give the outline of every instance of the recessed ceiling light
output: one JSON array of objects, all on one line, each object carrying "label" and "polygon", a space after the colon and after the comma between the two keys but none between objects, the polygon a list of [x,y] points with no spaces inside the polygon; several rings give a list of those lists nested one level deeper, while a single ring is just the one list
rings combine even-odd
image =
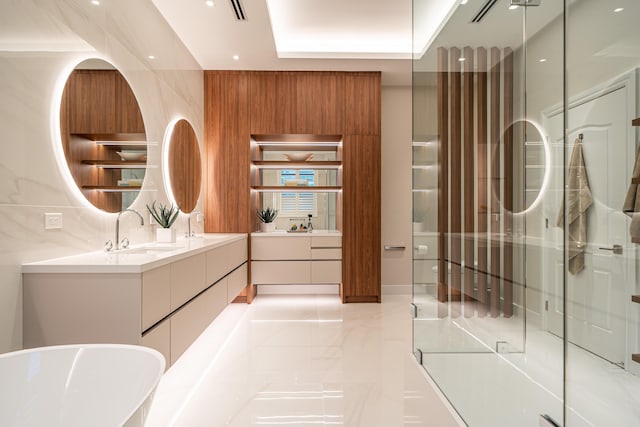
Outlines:
[{"label": "recessed ceiling light", "polygon": [[510,7],[509,5],[509,10],[514,10],[518,8],[520,6],[516,5],[511,5]]},{"label": "recessed ceiling light", "polygon": [[150,55],[149,54],[148,59],[153,59],[151,60],[155,59],[155,56],[154,55]]},{"label": "recessed ceiling light", "polygon": [[620,12],[624,10],[624,8],[620,7],[615,9],[614,8],[614,12]]},{"label": "recessed ceiling light", "polygon": [[541,62],[547,62],[547,59],[546,58],[542,58],[538,61]]},{"label": "recessed ceiling light", "polygon": [[233,55],[233,59],[235,60],[239,60],[240,59],[239,55]]},{"label": "recessed ceiling light", "polygon": [[210,7],[214,7],[214,1],[210,0],[208,0],[205,2],[206,6]]},{"label": "recessed ceiling light", "polygon": [[100,2],[97,0],[92,0],[91,2],[92,4],[98,6],[96,5],[100,5]]}]

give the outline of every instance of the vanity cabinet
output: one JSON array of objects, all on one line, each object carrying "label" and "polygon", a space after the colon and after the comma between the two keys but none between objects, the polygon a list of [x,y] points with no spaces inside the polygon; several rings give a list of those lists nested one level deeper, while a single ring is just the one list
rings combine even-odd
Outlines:
[{"label": "vanity cabinet", "polygon": [[253,233],[251,240],[252,255],[251,266],[251,276],[253,284],[341,284],[342,268],[342,237],[340,233],[326,233],[331,235],[298,234],[278,232],[272,233]]},{"label": "vanity cabinet", "polygon": [[[120,266],[125,272],[117,273],[118,265],[91,266],[81,265],[23,265],[24,309],[24,348],[79,343],[106,343],[138,344],[156,349],[164,355],[168,366],[174,363],[202,332],[247,285],[247,235],[230,235],[230,241],[209,247],[201,247],[194,251],[188,251],[166,262],[153,261],[139,268],[142,272],[126,272],[132,265]],[[110,255],[102,253],[103,258],[113,256],[116,264],[127,253]]]}]

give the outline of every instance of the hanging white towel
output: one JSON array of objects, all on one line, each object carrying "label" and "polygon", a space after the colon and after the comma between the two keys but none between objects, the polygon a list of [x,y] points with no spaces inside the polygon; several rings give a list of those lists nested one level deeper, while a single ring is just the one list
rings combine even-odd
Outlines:
[{"label": "hanging white towel", "polygon": [[[640,243],[640,186],[632,182],[629,187],[623,206],[623,212],[632,217],[630,228],[631,241],[634,243]],[[640,178],[640,148],[636,154],[636,155],[636,156],[632,179],[636,179]]]},{"label": "hanging white towel", "polygon": [[[567,217],[566,222],[568,226],[568,252],[569,262],[568,271],[574,275],[580,272],[584,267],[584,253],[587,243],[587,209],[593,204],[593,198],[590,188],[583,155],[582,143],[580,139],[576,139],[575,143],[568,166],[568,180],[565,200],[567,203]],[[557,225],[562,227],[564,220],[565,209],[564,199],[558,217]]]}]

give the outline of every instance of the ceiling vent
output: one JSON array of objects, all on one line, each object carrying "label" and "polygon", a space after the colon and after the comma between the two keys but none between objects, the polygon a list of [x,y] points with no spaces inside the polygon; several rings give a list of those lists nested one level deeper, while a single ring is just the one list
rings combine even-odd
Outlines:
[{"label": "ceiling vent", "polygon": [[479,23],[486,15],[495,4],[498,0],[487,0],[477,13],[470,22],[474,23]]},{"label": "ceiling vent", "polygon": [[233,12],[235,16],[238,21],[242,21],[246,20],[246,15],[240,0],[230,0],[230,2]]}]

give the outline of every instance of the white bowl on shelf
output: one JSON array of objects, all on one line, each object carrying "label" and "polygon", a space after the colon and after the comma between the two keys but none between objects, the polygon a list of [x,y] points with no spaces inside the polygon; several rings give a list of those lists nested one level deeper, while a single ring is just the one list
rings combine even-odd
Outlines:
[{"label": "white bowl on shelf", "polygon": [[313,157],[313,153],[303,152],[298,152],[294,153],[289,153],[285,154],[285,158],[286,157],[288,161],[294,162],[298,162],[309,161]]},{"label": "white bowl on shelf", "polygon": [[146,151],[136,151],[130,150],[128,151],[120,151],[116,152],[120,157],[123,161],[142,161],[146,160],[147,156],[147,155]]}]

